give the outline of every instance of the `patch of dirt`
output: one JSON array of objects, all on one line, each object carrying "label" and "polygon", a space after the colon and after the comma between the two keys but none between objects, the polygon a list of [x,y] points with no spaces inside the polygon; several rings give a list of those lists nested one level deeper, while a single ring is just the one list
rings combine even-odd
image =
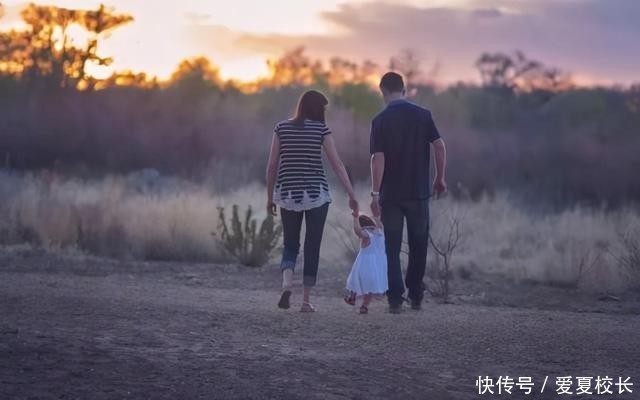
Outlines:
[{"label": "patch of dirt", "polygon": [[[314,314],[300,314],[295,307],[286,311],[277,309],[279,274],[276,268],[252,269],[234,266],[123,262],[87,257],[25,251],[2,252],[0,262],[0,399],[479,399],[475,382],[478,376],[532,376],[538,390],[547,375],[551,385],[558,376],[589,376],[630,377],[637,387],[640,383],[640,318],[633,313],[633,301],[601,302],[589,295],[563,310],[555,303],[570,295],[547,288],[531,287],[520,299],[539,295],[560,300],[527,304],[527,308],[481,305],[497,303],[483,283],[458,285],[453,304],[426,303],[423,311],[393,315],[386,313],[383,302],[376,302],[365,317],[340,299],[343,276],[321,277],[314,301],[319,311]],[[534,398],[557,398],[554,386]],[[608,310],[609,303],[624,304],[625,310]],[[484,287],[485,300],[472,299],[480,294]]]}]

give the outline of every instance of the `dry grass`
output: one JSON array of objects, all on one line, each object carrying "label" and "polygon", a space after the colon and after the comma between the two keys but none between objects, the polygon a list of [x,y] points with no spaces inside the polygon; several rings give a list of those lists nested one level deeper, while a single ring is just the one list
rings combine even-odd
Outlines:
[{"label": "dry grass", "polygon": [[[432,201],[430,205],[431,223],[431,234],[436,242],[446,241],[451,219],[458,220],[462,239],[458,245],[452,265],[452,274],[459,279],[470,279],[479,274],[497,274],[518,282],[526,282],[601,292],[618,292],[632,287],[630,275],[638,271],[640,267],[631,268],[629,260],[634,260],[629,244],[622,241],[620,232],[632,232],[640,226],[640,214],[635,210],[628,208],[610,212],[604,210],[578,207],[559,213],[542,215],[524,212],[511,202],[506,194],[491,198],[484,198],[479,201],[461,201],[448,198]],[[326,248],[341,244],[330,238],[324,252],[327,256],[344,253],[344,246]],[[346,214],[346,207],[336,201],[333,212],[340,208],[339,214]],[[436,252],[430,247],[429,255],[430,263],[436,262]],[[362,198],[367,199],[364,190]]]},{"label": "dry grass", "polygon": [[[101,181],[49,180],[38,177],[0,174],[0,242],[5,245],[28,243],[50,249],[76,249],[99,255],[147,260],[165,260],[226,262],[211,233],[218,227],[217,207],[237,204],[242,208],[252,204],[258,219],[266,216],[263,205],[264,189],[258,184],[220,195],[204,187],[160,177],[144,178],[137,176],[107,178]],[[459,245],[451,270],[457,278],[472,279],[479,274],[500,274],[516,281],[546,284],[587,290],[616,292],[627,288],[630,271],[638,271],[628,264],[633,257],[624,257],[625,244],[620,233],[628,233],[640,226],[640,214],[628,208],[612,212],[595,209],[577,208],[556,214],[538,215],[524,212],[516,207],[505,195],[473,202],[445,199],[431,202],[432,234],[436,242],[446,231],[445,221],[453,216],[459,220],[464,239]],[[322,251],[324,274],[347,272],[358,244],[351,232],[351,219],[344,195],[335,192]],[[361,200],[368,200],[364,186],[361,191]]]}]

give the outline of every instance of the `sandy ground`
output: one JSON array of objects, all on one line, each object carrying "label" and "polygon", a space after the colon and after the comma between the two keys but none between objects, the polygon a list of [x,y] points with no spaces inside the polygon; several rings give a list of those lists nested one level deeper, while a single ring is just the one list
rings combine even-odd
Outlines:
[{"label": "sandy ground", "polygon": [[[583,398],[640,399],[640,321],[635,304],[609,306],[595,300],[563,309],[551,306],[562,301],[543,302],[546,306],[525,308],[471,304],[461,300],[454,304],[427,303],[422,312],[407,311],[401,315],[387,314],[383,302],[375,303],[369,315],[360,316],[339,298],[341,278],[322,280],[315,301],[319,312],[301,315],[296,308],[286,311],[275,308],[278,298],[278,271],[273,269],[254,270],[232,266],[130,263],[26,251],[0,255],[0,399],[437,399],[479,399],[492,397],[478,394],[475,385],[476,376],[532,376],[538,392],[546,375],[550,377],[544,393],[533,396],[517,394],[497,398],[581,398],[577,396],[555,395],[555,379],[559,376],[589,376],[630,377],[637,387],[636,393],[619,396],[588,396]],[[540,297],[549,297],[548,293],[537,289]]]}]

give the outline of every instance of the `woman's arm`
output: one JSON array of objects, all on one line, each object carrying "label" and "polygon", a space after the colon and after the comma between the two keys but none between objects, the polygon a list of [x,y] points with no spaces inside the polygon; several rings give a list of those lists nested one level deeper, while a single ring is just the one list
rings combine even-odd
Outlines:
[{"label": "woman's arm", "polygon": [[273,201],[273,195],[275,184],[280,153],[280,143],[278,135],[274,133],[271,146],[270,153],[267,165],[266,173],[267,193],[267,209],[268,213],[275,216],[276,214],[276,207]]},{"label": "woman's arm", "polygon": [[337,151],[334,140],[331,134],[324,136],[323,146],[327,155],[327,157],[333,169],[338,177],[349,197],[349,205],[353,212],[358,212],[358,205],[353,187],[348,175],[345,167]]},{"label": "woman's arm", "polygon": [[354,216],[353,219],[353,226],[354,232],[358,237],[362,239],[363,238],[366,236],[363,231],[360,225],[358,216]]}]

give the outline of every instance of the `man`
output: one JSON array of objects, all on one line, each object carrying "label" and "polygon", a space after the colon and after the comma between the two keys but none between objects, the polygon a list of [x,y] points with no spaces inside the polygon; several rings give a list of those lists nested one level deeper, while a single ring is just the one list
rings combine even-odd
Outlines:
[{"label": "man", "polygon": [[[446,192],[445,173],[446,150],[444,142],[435,125],[430,111],[407,101],[403,79],[398,73],[390,72],[381,77],[380,88],[387,107],[375,117],[372,123],[370,147],[371,153],[372,197],[371,208],[374,216],[380,216],[384,225],[386,250],[388,263],[388,275],[389,289],[387,293],[390,313],[401,313],[405,284],[412,309],[420,310],[424,295],[423,279],[426,267],[429,227],[428,199],[431,195],[429,176],[430,152],[430,144],[434,148],[436,171],[433,189],[437,197]],[[404,282],[400,262],[400,258],[405,218],[407,222],[409,252],[407,272]]]}]

